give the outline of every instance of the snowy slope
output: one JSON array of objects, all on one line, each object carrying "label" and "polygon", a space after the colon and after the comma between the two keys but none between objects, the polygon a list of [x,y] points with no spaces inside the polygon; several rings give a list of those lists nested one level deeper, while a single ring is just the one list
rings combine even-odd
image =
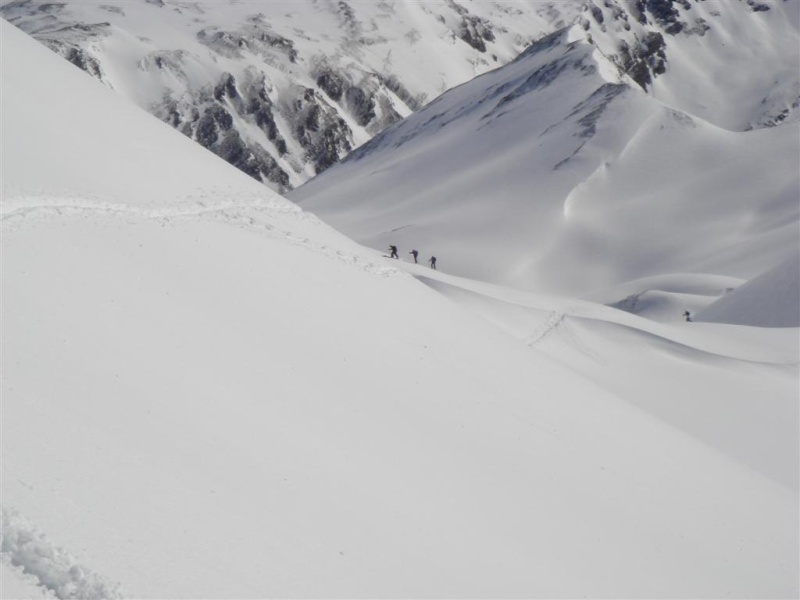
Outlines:
[{"label": "snowy slope", "polygon": [[585,34],[601,55],[623,73],[623,79],[641,86],[662,103],[732,131],[740,131],[771,126],[800,119],[800,8],[795,0],[591,0],[586,3],[580,23]]},{"label": "snowy slope", "polygon": [[[2,23],[2,311],[2,549],[4,564],[17,564],[60,597],[514,597],[792,597],[798,593],[797,495],[795,433],[786,425],[796,413],[798,351],[790,329],[758,330],[710,324],[663,326],[595,304],[581,303],[583,314],[606,315],[603,326],[572,339],[577,346],[547,347],[567,331],[557,312],[575,314],[572,300],[520,298],[512,289],[496,288],[493,299],[465,301],[474,282],[450,282],[451,295],[417,280],[424,272],[358,246],[124,101],[6,23]],[[636,406],[631,390],[646,398],[676,374],[663,365],[685,360],[693,375],[678,391],[695,393],[693,409],[678,416]],[[580,363],[582,341],[616,364],[637,353],[636,376],[615,378],[617,389]],[[719,388],[730,398],[729,418],[714,419],[720,402],[705,402]],[[519,302],[548,307],[548,313],[522,308],[531,335],[520,340]],[[738,386],[718,387],[735,370]],[[765,421],[746,420],[747,411],[761,413]],[[757,388],[771,401],[758,403]]]},{"label": "snowy slope", "polygon": [[800,254],[796,248],[792,255],[775,267],[751,280],[707,306],[695,316],[695,321],[719,322],[764,327],[800,327]]},{"label": "snowy slope", "polygon": [[[357,240],[378,249],[394,243],[406,252],[414,247],[427,256],[436,255],[441,268],[451,273],[535,290],[585,294],[649,277],[700,274],[748,279],[776,265],[790,249],[799,245],[798,216],[800,142],[797,121],[751,131],[732,131],[666,105],[637,85],[627,81],[587,38],[582,27],[576,26],[535,43],[516,61],[448,92],[418,112],[383,133],[332,168],[287,196]],[[768,14],[775,23],[787,18],[777,3]],[[798,57],[789,53],[781,65],[798,70]]]},{"label": "snowy slope", "polygon": [[405,116],[446,89],[513,59],[533,40],[577,18],[580,2],[505,1],[491,2],[364,2],[293,0],[262,2],[211,1],[185,2],[176,0],[87,2],[71,1],[54,3],[41,0],[1,0],[0,14],[97,78],[276,191],[292,188],[324,169],[389,124]]}]

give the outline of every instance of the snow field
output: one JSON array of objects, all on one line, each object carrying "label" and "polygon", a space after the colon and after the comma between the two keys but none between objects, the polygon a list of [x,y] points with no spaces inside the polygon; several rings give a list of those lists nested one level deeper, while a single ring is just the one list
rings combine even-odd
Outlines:
[{"label": "snow field", "polygon": [[[3,114],[2,301],[2,440],[3,576],[30,590],[30,577],[66,599],[80,582],[137,598],[190,597],[513,597],[792,597],[798,594],[797,494],[790,454],[798,350],[796,330],[655,322],[588,301],[533,295],[381,258],[307,215],[99,86],[2,21]],[[30,93],[44,71],[60,95]],[[15,556],[28,581],[14,575]]]},{"label": "snow field", "polygon": [[[376,595],[388,589],[399,595],[532,594],[620,593],[620,580],[635,595],[655,595],[659,591],[721,593],[720,581],[748,594],[785,592],[793,567],[774,559],[791,555],[793,538],[784,527],[794,510],[790,492],[610,395],[573,372],[529,351],[489,324],[483,325],[448,300],[404,277],[376,278],[301,248],[233,228],[210,218],[166,224],[139,219],[58,217],[3,235],[5,349],[4,431],[6,482],[3,501],[18,507],[61,544],[82,547],[81,560],[137,597],[169,596]],[[765,509],[757,522],[746,519],[756,505]],[[158,565],[141,548],[160,548]],[[34,440],[26,423],[47,434]],[[47,244],[29,245],[30,234]],[[758,565],[768,555],[771,568]]]},{"label": "snow field", "polygon": [[2,550],[2,592],[5,599],[60,598],[90,600],[101,598],[115,599],[125,597],[119,585],[107,582],[96,574],[78,564],[69,553],[55,546],[23,517],[13,510],[2,508],[2,529],[0,543]]}]

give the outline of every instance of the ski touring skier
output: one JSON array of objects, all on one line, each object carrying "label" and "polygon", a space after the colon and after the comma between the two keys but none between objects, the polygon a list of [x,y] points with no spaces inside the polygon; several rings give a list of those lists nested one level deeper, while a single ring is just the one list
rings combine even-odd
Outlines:
[{"label": "ski touring skier", "polygon": [[399,258],[398,253],[397,247],[395,245],[391,245],[389,246],[390,254],[390,258],[394,258],[397,259]]},{"label": "ski touring skier", "polygon": [[409,253],[410,254],[413,256],[414,262],[416,264],[417,264],[418,252],[416,249],[412,249]]},{"label": "ski touring skier", "polygon": [[430,263],[432,269],[436,270],[436,262],[437,260],[435,256],[431,256],[431,257],[428,262]]}]

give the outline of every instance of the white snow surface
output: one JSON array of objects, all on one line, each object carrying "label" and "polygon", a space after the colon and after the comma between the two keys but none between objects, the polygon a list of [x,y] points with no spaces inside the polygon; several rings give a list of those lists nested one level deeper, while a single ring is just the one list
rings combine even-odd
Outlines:
[{"label": "white snow surface", "polygon": [[702,597],[791,598],[798,591],[798,329],[655,321],[592,302],[528,293],[431,271],[359,246],[125,101],[2,21],[2,426],[3,583],[45,589],[61,598],[112,597]]},{"label": "white snow surface", "polygon": [[[584,4],[583,22],[599,54],[613,60],[622,43],[633,49],[650,34],[659,33],[665,41],[664,56],[666,65],[663,73],[657,73],[646,87],[651,95],[666,105],[731,131],[743,131],[800,119],[800,13],[796,0],[713,0],[639,3],[656,8],[642,24],[633,3],[620,0],[589,0]],[[674,22],[659,22],[659,13],[674,13]],[[672,31],[671,27],[679,27],[679,32]]]},{"label": "white snow surface", "polygon": [[16,568],[5,563],[0,563],[0,594],[4,600],[31,600],[39,598],[54,598],[56,597],[48,593],[46,589],[38,585],[38,580],[34,576],[25,574],[21,568]]},{"label": "white snow surface", "polygon": [[568,31],[562,31],[534,44],[512,63],[455,88],[350,154],[348,158],[286,196],[360,242],[377,249],[393,244],[406,251],[415,247],[426,258],[435,254],[440,268],[452,274],[543,292],[585,295],[646,278],[700,275],[747,280],[777,265],[792,248],[800,247],[800,122],[749,131],[731,131],[667,106],[636,86],[607,82],[597,61],[597,49]]},{"label": "white snow surface", "polygon": [[718,322],[763,327],[800,327],[800,252],[796,249],[791,256],[777,266],[747,282],[704,308],[695,317],[696,321]]}]

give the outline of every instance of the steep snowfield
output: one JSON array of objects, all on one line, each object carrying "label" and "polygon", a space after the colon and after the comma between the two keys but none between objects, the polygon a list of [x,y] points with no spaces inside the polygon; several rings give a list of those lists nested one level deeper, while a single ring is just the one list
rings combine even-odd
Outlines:
[{"label": "steep snowfield", "polygon": [[695,320],[713,322],[730,323],[762,327],[800,327],[800,253],[795,249],[791,256],[777,266],[747,282],[703,309],[695,316]]},{"label": "steep snowfield", "polygon": [[42,0],[0,0],[0,14],[123,95],[277,191],[299,185],[393,122],[405,116],[441,92],[513,59],[533,40],[574,20],[580,10],[580,2],[542,2],[538,0],[483,2],[366,2],[291,0],[263,2],[158,0],[153,2],[50,2]]},{"label": "steep snowfield", "polygon": [[744,132],[732,132],[666,106],[636,86],[609,82],[609,66],[594,47],[583,40],[583,30],[576,26],[535,43],[517,61],[456,88],[364,145],[343,161],[287,196],[357,240],[378,249],[391,243],[438,257],[440,268],[454,274],[541,291],[582,294],[656,276],[712,275],[748,279],[780,263],[788,250],[798,246],[800,123],[790,122],[777,127]]},{"label": "steep snowfield", "polygon": [[591,0],[585,4],[581,24],[600,54],[626,72],[626,79],[635,81],[647,89],[652,96],[671,107],[732,131],[755,129],[800,119],[800,11],[795,0],[661,0],[645,2],[628,2],[620,0]]},{"label": "steep snowfield", "polygon": [[798,593],[797,434],[797,331],[708,324],[659,324],[597,304],[531,295],[433,273],[360,247],[137,109],[2,21],[2,429],[3,577],[26,586],[6,564],[18,565],[60,597],[513,597],[792,597]]}]

